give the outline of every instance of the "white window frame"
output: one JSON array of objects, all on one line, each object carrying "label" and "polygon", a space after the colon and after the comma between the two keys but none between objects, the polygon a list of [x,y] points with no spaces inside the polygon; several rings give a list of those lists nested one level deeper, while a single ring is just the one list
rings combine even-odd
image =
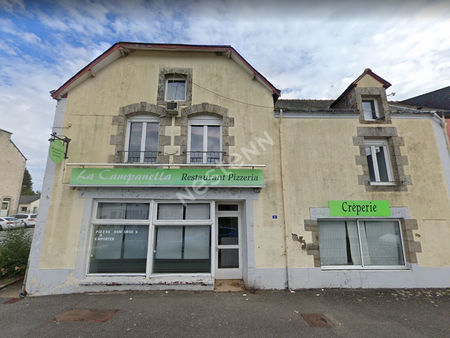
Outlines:
[{"label": "white window frame", "polygon": [[[227,202],[216,202],[216,216],[215,224],[214,228],[216,228],[216,235],[215,241],[216,245],[215,270],[218,279],[242,279],[243,273],[243,246],[242,229],[243,217],[242,212],[243,208],[240,202],[225,201]],[[218,217],[238,217],[238,244],[231,245],[219,244],[219,232],[218,230],[219,226]],[[218,253],[220,249],[238,249],[238,262],[239,268],[219,268],[219,255]],[[219,211],[218,208],[219,205],[238,205],[238,210]]]},{"label": "white window frame", "polygon": [[[5,217],[8,216],[11,203],[11,199],[9,198],[3,198],[0,205],[0,215],[1,217]],[[6,208],[4,208],[4,205],[6,205]]]},{"label": "white window frame", "polygon": [[[147,261],[146,269],[148,269],[148,264],[150,248],[151,230],[151,214],[153,201],[149,200],[119,200],[115,199],[113,200],[98,200],[94,201],[94,205],[89,226],[88,246],[87,250],[85,270],[85,277],[91,277],[122,276],[128,276],[132,277],[139,276],[147,276],[149,270],[143,273],[89,273],[90,265],[90,261],[94,231],[94,225],[147,225],[148,227]],[[149,218],[144,220],[132,220],[110,219],[97,219],[98,203],[145,203],[149,204]]]},{"label": "white window frame", "polygon": [[[186,99],[187,83],[186,78],[180,77],[170,77],[170,76],[166,78],[165,85],[165,89],[164,98],[166,102],[181,102],[186,101]],[[167,97],[168,91],[168,87],[169,81],[184,81],[185,84],[184,99],[180,100],[176,100],[168,99]]]},{"label": "white window frame", "polygon": [[[7,210],[7,211],[9,210],[9,206],[10,202],[9,200],[3,200],[1,203],[1,210]],[[6,205],[6,208],[5,208],[2,206]]]},{"label": "white window frame", "polygon": [[[370,181],[370,185],[394,185],[395,183],[393,178],[393,174],[392,167],[389,150],[388,143],[386,140],[364,140],[364,149],[366,152],[366,147],[370,147],[372,162],[373,170],[374,168],[375,181]],[[384,147],[384,152],[385,162],[387,167],[386,169],[388,177],[388,181],[386,182],[380,180],[380,173],[378,163],[376,156],[376,147]],[[367,156],[365,154],[366,158],[367,160]]]},{"label": "white window frame", "polygon": [[[215,201],[207,200],[197,200],[190,202],[184,202],[187,204],[193,203],[210,204],[210,218],[200,220],[157,220],[157,208],[159,203],[166,204],[170,203],[177,204],[183,204],[177,200],[151,200],[145,199],[141,200],[131,199],[100,199],[94,201],[91,218],[89,223],[88,240],[85,263],[85,274],[86,278],[97,277],[118,277],[145,278],[147,281],[153,277],[167,277],[175,279],[178,277],[188,277],[193,276],[200,278],[204,276],[214,278],[215,274],[215,263],[216,259],[215,250],[216,245],[215,212]],[[148,235],[146,273],[89,273],[92,242],[94,234],[94,225],[148,225]],[[153,258],[155,252],[156,226],[160,225],[165,226],[210,226],[211,242],[211,260],[210,273],[153,273]],[[149,203],[149,218],[145,220],[129,220],[107,219],[96,219],[98,203]]]},{"label": "white window frame", "polygon": [[[128,163],[129,146],[129,142],[131,129],[131,123],[135,122],[139,122],[143,123],[142,130],[140,150],[140,159],[139,163],[144,163],[145,152],[146,135],[147,123],[158,123],[158,142],[159,140],[159,120],[156,116],[141,115],[137,115],[139,116],[134,116],[128,119],[127,122],[126,134],[125,143],[125,150],[124,163]],[[157,144],[158,149],[159,144]]]},{"label": "white window frame", "polygon": [[[375,121],[379,119],[380,119],[380,114],[378,104],[378,100],[371,98],[362,98],[362,107],[364,118],[364,120],[369,121]],[[375,113],[376,118],[374,119],[372,116],[369,118],[368,119],[364,110],[364,102],[373,102]]]},{"label": "white window frame", "polygon": [[[399,219],[391,218],[359,218],[355,219],[347,218],[322,218],[318,220],[318,225],[320,228],[320,221],[357,221],[357,228],[359,245],[361,257],[361,265],[327,265],[321,266],[321,270],[408,270],[409,268],[408,264],[406,261],[405,248],[403,238],[401,223]],[[396,221],[399,229],[400,238],[400,242],[402,249],[403,260],[404,264],[402,265],[364,265],[364,258],[362,250],[362,246],[360,232],[360,221]],[[319,254],[320,252],[320,236],[319,238]]]},{"label": "white window frame", "polygon": [[[183,204],[182,202],[171,200],[167,201],[159,200],[153,204],[152,221],[152,249],[150,261],[148,266],[150,275],[148,276],[169,277],[179,276],[204,275],[211,275],[213,278],[215,274],[214,266],[215,260],[215,241],[216,231],[214,226],[215,214],[215,201],[207,201],[197,200],[190,202],[184,202],[186,204],[210,204],[210,219],[188,220],[158,220],[157,218],[158,204]],[[211,244],[210,251],[210,273],[153,273],[153,264],[154,254],[156,254],[156,226],[209,226],[211,238],[210,241]]]},{"label": "white window frame", "polygon": [[207,164],[208,139],[208,133],[207,135],[208,126],[219,126],[220,149],[219,152],[219,162],[223,161],[222,151],[223,147],[222,140],[222,119],[218,117],[209,115],[200,115],[189,118],[188,127],[187,162],[188,163],[192,163],[190,162],[191,140],[191,126],[203,126],[203,143],[202,147],[203,155],[203,160],[202,164]]}]

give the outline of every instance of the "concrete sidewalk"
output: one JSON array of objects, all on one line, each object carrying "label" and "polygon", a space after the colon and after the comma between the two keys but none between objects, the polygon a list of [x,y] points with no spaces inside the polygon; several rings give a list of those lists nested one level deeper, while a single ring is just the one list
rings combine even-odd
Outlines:
[{"label": "concrete sidewalk", "polygon": [[[270,291],[218,293],[210,292],[161,291],[141,292],[117,292],[105,294],[82,294],[28,298],[5,304],[8,300],[17,298],[20,284],[14,284],[0,291],[0,336],[5,337],[135,337],[226,337],[230,336],[261,337],[335,336],[350,337],[374,336],[393,337],[450,337],[450,290],[386,290],[304,290],[293,293],[288,291]],[[119,310],[111,313],[110,319],[104,322],[56,321],[55,317],[64,320],[60,315],[73,309],[84,310]],[[311,327],[302,314],[324,314],[325,319],[317,323],[331,324],[331,327]],[[64,319],[74,319],[72,312],[72,317],[66,314]]]}]

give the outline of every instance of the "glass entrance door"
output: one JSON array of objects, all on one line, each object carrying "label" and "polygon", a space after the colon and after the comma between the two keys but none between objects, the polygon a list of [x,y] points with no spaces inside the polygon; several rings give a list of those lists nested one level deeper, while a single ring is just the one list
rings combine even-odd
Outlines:
[{"label": "glass entrance door", "polygon": [[241,279],[242,277],[241,239],[240,212],[239,204],[224,204],[218,203],[216,213],[216,225],[217,229],[216,248],[216,279]]}]

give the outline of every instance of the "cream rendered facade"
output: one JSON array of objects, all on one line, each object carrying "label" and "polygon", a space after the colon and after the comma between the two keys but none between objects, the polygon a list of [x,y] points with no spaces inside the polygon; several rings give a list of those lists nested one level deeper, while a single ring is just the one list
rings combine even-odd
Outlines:
[{"label": "cream rendered facade", "polygon": [[25,167],[26,159],[23,155],[11,140],[11,133],[7,131],[0,129],[0,152],[2,160],[0,162],[0,216],[8,216],[16,213],[18,206],[22,183]]},{"label": "cream rendered facade", "polygon": [[[402,139],[398,145],[402,150],[404,174],[409,183],[404,191],[380,191],[368,189],[359,179],[364,170],[355,160],[361,152],[354,140],[358,137],[358,127],[375,128],[380,126],[361,124],[360,115],[347,109],[337,112],[281,112],[274,107],[274,97],[278,96],[258,73],[230,56],[231,50],[193,50],[189,47],[148,49],[127,47],[121,56],[98,71],[93,71],[82,81],[74,77],[58,98],[53,131],[71,138],[68,159],[57,165],[48,159],[39,214],[34,236],[25,291],[32,295],[93,291],[135,289],[212,289],[219,270],[214,268],[219,247],[216,241],[218,206],[232,203],[239,206],[240,275],[247,287],[267,289],[330,287],[448,287],[450,278],[450,256],[445,234],[450,235],[449,158],[441,128],[430,114],[392,115],[391,125]],[[159,204],[177,202],[180,193],[186,195],[186,189],[179,187],[84,187],[70,185],[71,173],[74,168],[111,168],[117,165],[117,146],[128,135],[124,126],[133,115],[140,113],[139,108],[160,111],[160,125],[164,124],[164,140],[159,136],[160,153],[168,161],[156,164],[157,168],[191,167],[178,159],[189,139],[182,120],[184,108],[204,116],[225,112],[222,129],[228,124],[228,135],[222,134],[222,146],[227,146],[228,162],[222,167],[245,168],[262,168],[264,172],[264,188],[229,187],[211,188],[201,192],[191,190],[197,201],[211,205],[211,272],[198,274],[155,274],[147,270],[145,275],[109,274],[93,274],[89,272],[89,259],[93,243],[93,226],[100,203],[148,203],[151,213],[156,213]],[[411,252],[406,254],[405,268],[398,270],[321,270],[318,254],[317,220],[329,217],[328,204],[329,200],[388,200],[393,216],[401,220],[405,231],[403,238],[404,246]],[[192,76],[191,101],[180,106],[176,113],[165,114],[163,105],[156,109],[162,69],[188,70]],[[378,79],[363,75],[354,85],[358,88],[377,88],[384,91]],[[151,222],[149,243],[156,243],[155,225]],[[197,167],[214,168],[218,166],[205,164]],[[140,167],[124,163],[121,168]],[[125,119],[120,122],[120,112],[125,112]],[[150,251],[147,261],[153,257]]]}]

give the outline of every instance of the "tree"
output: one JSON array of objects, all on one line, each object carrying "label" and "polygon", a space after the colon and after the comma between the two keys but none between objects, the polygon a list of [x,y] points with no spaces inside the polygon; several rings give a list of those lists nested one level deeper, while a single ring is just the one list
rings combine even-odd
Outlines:
[{"label": "tree", "polygon": [[25,169],[22,184],[21,196],[22,195],[35,195],[35,193],[33,190],[33,185],[31,176],[26,167]]}]

